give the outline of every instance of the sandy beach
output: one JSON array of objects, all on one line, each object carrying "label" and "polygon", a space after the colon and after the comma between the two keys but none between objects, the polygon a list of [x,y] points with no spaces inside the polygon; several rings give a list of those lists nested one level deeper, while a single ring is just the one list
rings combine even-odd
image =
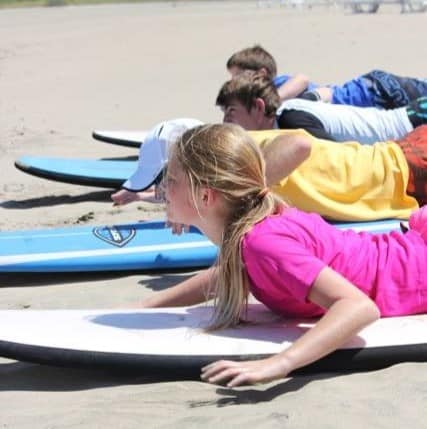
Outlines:
[{"label": "sandy beach", "polygon": [[[259,42],[276,57],[280,72],[305,72],[314,81],[322,83],[341,82],[377,67],[402,75],[427,77],[427,55],[424,47],[426,14],[400,14],[398,5],[382,6],[376,15],[354,15],[340,7],[299,10],[280,8],[275,1],[272,7],[257,7],[257,2],[229,2],[137,4],[0,10],[0,231],[86,224],[97,225],[164,217],[162,205],[139,203],[120,208],[113,207],[110,198],[112,190],[71,185],[37,178],[17,171],[13,161],[23,155],[54,156],[76,158],[126,158],[138,156],[136,150],[96,141],[91,138],[93,129],[140,130],[149,128],[162,120],[179,117],[195,117],[207,122],[221,122],[221,112],[214,104],[218,89],[227,77],[224,62],[234,51]],[[134,428],[219,427],[306,428],[316,426],[320,428],[426,428],[427,364],[404,363],[382,370],[364,373],[299,376],[267,385],[229,389],[192,380],[170,380],[124,376],[94,371],[58,368],[0,359],[0,428]],[[0,276],[0,309],[62,309],[124,307],[147,295],[176,283],[191,273],[137,273]]]}]

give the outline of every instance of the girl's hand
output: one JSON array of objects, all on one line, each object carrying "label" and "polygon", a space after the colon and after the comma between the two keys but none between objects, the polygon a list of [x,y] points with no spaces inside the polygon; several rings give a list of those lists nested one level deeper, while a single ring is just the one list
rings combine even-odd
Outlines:
[{"label": "girl's hand", "polygon": [[308,300],[328,310],[315,325],[300,337],[290,346],[278,354],[262,360],[237,362],[229,361],[219,361],[202,368],[201,378],[206,382],[215,383],[228,381],[227,386],[232,387],[247,383],[257,383],[266,382],[285,377],[292,371],[316,361],[337,349],[344,344],[366,326],[380,317],[380,313],[375,303],[347,280],[329,267],[325,267],[321,271],[310,290]]},{"label": "girl's hand", "polygon": [[265,383],[274,380],[286,377],[292,369],[282,355],[280,358],[276,355],[269,358],[255,361],[231,361],[221,360],[208,365],[202,368],[201,380],[211,383],[220,383],[228,380],[227,387],[233,387],[245,384]]},{"label": "girl's hand", "polygon": [[171,228],[172,229],[172,233],[176,235],[180,235],[183,233],[189,232],[190,228],[190,226],[178,223],[171,222],[167,221],[166,224],[166,226]]}]

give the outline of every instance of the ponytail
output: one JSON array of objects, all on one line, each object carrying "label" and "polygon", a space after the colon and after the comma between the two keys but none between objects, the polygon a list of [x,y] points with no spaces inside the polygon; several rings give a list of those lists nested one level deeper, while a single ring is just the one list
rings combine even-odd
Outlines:
[{"label": "ponytail", "polygon": [[217,190],[221,193],[226,209],[226,221],[217,262],[218,272],[216,288],[215,308],[209,329],[219,329],[237,324],[247,303],[249,292],[248,280],[241,253],[241,243],[246,233],[257,223],[271,214],[280,212],[284,205],[283,201],[269,190],[266,185],[264,160],[260,150],[249,135],[240,126],[230,124],[200,126],[186,131],[174,146],[173,152],[188,178],[191,188],[192,195],[196,195],[197,187],[204,186]]}]

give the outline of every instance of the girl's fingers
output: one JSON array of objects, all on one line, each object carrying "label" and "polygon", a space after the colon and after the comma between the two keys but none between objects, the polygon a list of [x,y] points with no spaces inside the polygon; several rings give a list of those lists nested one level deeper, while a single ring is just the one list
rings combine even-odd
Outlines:
[{"label": "girl's fingers", "polygon": [[221,360],[223,361],[218,361],[205,366],[201,369],[202,375],[206,376],[210,376],[230,366],[235,366],[239,363],[236,362],[230,361]]},{"label": "girl's fingers", "polygon": [[210,383],[216,383],[223,382],[228,380],[227,387],[234,387],[246,384],[251,384],[263,382],[269,382],[273,380],[286,377],[288,372],[283,370],[282,366],[277,364],[276,360],[268,359],[257,361],[220,361],[207,365],[202,368],[201,379]]},{"label": "girl's fingers", "polygon": [[246,384],[251,384],[255,382],[255,380],[252,380],[250,373],[240,373],[229,381],[227,384],[228,387],[235,387]]},{"label": "girl's fingers", "polygon": [[244,383],[248,377],[244,374],[249,370],[243,362],[222,361],[203,368],[202,370],[201,379],[211,383],[215,383],[222,382],[226,380],[232,380],[227,384],[230,386],[238,385]]},{"label": "girl's fingers", "polygon": [[235,377],[239,374],[241,370],[238,368],[229,368],[223,370],[215,375],[212,376],[207,379],[208,382],[211,383],[215,384],[227,381],[234,378]]}]

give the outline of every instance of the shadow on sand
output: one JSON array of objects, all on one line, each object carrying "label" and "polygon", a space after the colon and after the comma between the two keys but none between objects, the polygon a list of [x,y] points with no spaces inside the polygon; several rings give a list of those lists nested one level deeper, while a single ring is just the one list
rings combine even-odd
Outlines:
[{"label": "shadow on sand", "polygon": [[58,285],[79,282],[89,282],[92,280],[110,280],[135,275],[148,276],[138,281],[138,285],[142,287],[146,287],[154,291],[159,291],[170,287],[195,275],[185,270],[173,270],[165,271],[117,271],[95,272],[78,272],[56,273],[0,273],[0,287],[22,287],[26,286],[30,287]]},{"label": "shadow on sand", "polygon": [[48,207],[57,205],[72,204],[83,202],[87,202],[98,201],[105,202],[111,201],[111,196],[112,190],[103,190],[101,191],[95,191],[73,196],[67,194],[51,196],[46,196],[21,200],[10,200],[1,202],[0,207],[6,209],[23,209],[21,210],[30,209],[36,207]]}]

